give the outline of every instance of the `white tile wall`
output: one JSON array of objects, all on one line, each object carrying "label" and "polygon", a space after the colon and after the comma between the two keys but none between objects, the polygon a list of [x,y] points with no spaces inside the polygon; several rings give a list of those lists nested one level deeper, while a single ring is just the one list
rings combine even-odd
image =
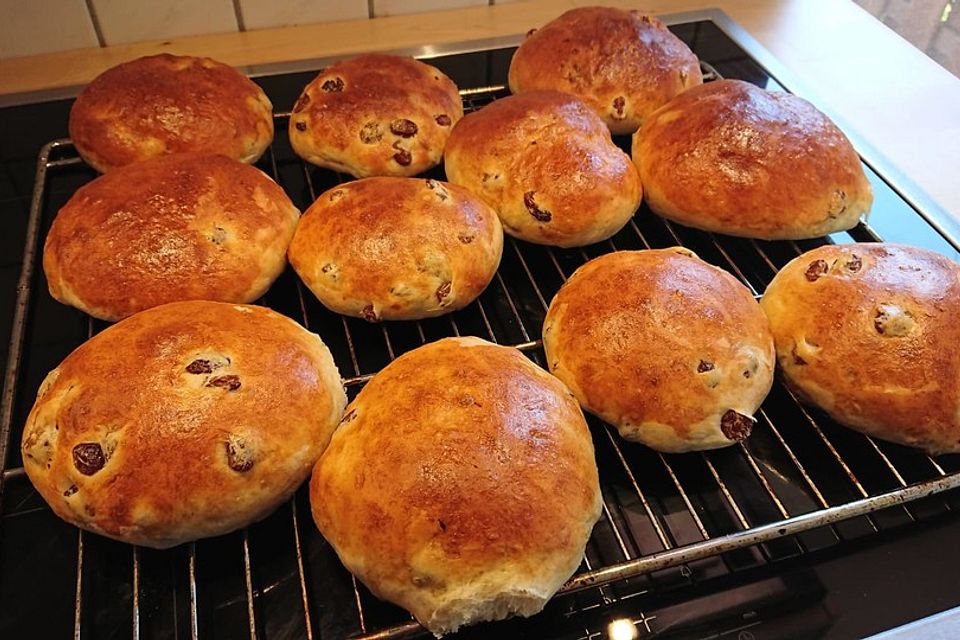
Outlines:
[{"label": "white tile wall", "polygon": [[242,19],[247,30],[353,19],[368,18],[368,4],[366,0],[240,0]]},{"label": "white tile wall", "polygon": [[14,57],[80,48],[177,38],[185,36],[256,29],[422,12],[521,1],[517,0],[0,0],[0,57]]},{"label": "white tile wall", "polygon": [[93,0],[93,5],[105,44],[111,45],[210,33],[237,31],[238,26],[232,0]]},{"label": "white tile wall", "polygon": [[380,17],[392,15],[407,14],[438,10],[453,9],[474,6],[484,6],[489,4],[489,0],[374,0],[374,17]]},{"label": "white tile wall", "polygon": [[0,20],[0,58],[46,53],[55,51],[98,46],[97,36],[83,0],[3,0],[1,4],[3,16]]}]

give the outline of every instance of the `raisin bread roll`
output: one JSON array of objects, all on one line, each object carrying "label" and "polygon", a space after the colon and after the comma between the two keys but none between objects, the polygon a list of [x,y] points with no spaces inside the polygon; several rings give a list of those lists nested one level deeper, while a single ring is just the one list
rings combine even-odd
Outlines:
[{"label": "raisin bread roll", "polygon": [[798,239],[822,236],[854,227],[872,205],[872,191],[855,149],[835,124],[807,101],[787,93],[769,92],[739,80],[720,80],[686,91],[651,115],[633,139],[633,155],[645,187],[647,203],[656,214],[691,227],[738,236],[766,239]]},{"label": "raisin bread roll", "polygon": [[375,177],[344,183],[322,194],[303,216],[289,249],[290,263],[310,289],[326,307],[336,312],[373,321],[431,318],[460,309],[471,303],[489,284],[499,265],[503,242],[502,228],[495,212],[476,196],[462,187],[430,179]]},{"label": "raisin bread roll", "polygon": [[174,154],[121,167],[81,187],[56,216],[45,242],[43,264],[51,295],[59,301],[78,308],[97,318],[114,321],[154,306],[179,300],[202,299],[241,303],[251,302],[262,296],[287,265],[285,254],[300,215],[280,186],[260,170],[223,156],[206,154]]},{"label": "raisin bread roll", "polygon": [[641,126],[648,115],[685,89],[702,84],[702,75],[698,60],[691,50],[657,18],[635,10],[628,11],[606,7],[585,7],[570,10],[541,28],[533,31],[517,49],[511,61],[508,79],[513,94],[534,90],[558,90],[575,95],[584,101],[602,118],[613,134],[631,134]]},{"label": "raisin bread roll", "polygon": [[619,251],[591,260],[576,271],[552,300],[543,326],[543,342],[551,372],[570,387],[584,408],[616,427],[625,439],[641,442],[661,452],[680,452],[724,447],[745,439],[751,432],[756,412],[772,386],[774,363],[773,342],[766,319],[748,289],[723,270],[703,262],[687,249],[677,247],[663,250]]},{"label": "raisin bread roll", "polygon": [[435,67],[408,57],[379,54],[369,54],[334,64],[322,71],[303,91],[293,108],[289,124],[289,137],[295,152],[310,163],[359,177],[376,176],[413,176],[439,164],[450,130],[463,115],[463,107],[456,85]]},{"label": "raisin bread roll", "polygon": [[591,436],[577,403],[564,386],[516,350],[472,338],[447,338],[406,353],[377,374],[351,403],[328,448],[314,468],[310,490],[313,517],[345,565],[377,595],[407,609],[437,637],[471,623],[537,613],[580,564],[589,535],[601,512],[601,498]]},{"label": "raisin bread roll", "polygon": [[260,87],[233,68],[209,58],[161,54],[136,59],[105,71],[83,90],[70,110],[69,133],[79,153],[86,163],[103,173],[124,165],[171,153],[190,152],[218,153],[246,163],[256,162],[272,142],[274,130],[271,103]]},{"label": "raisin bread roll", "polygon": [[535,91],[500,99],[464,117],[451,134],[445,154],[445,169],[451,182],[462,185],[480,196],[497,211],[507,233],[530,242],[563,247],[581,246],[608,239],[624,226],[639,206],[642,190],[638,174],[627,155],[614,144],[604,123],[587,105],[573,96],[554,91]]},{"label": "raisin bread roll", "polygon": [[835,421],[874,437],[918,448],[932,454],[960,452],[960,326],[960,265],[936,253],[906,245],[872,244],[826,245],[807,252],[788,263],[769,284],[760,303],[773,329],[779,364],[786,380],[804,399],[826,411]]},{"label": "raisin bread roll", "polygon": [[289,319],[263,307],[196,301],[167,304],[135,315],[107,329],[77,348],[43,381],[23,432],[22,449],[25,470],[34,486],[58,516],[78,527],[131,544],[165,548],[195,539],[223,534],[265,517],[294,492],[324,450],[347,402],[336,366],[324,342]]}]

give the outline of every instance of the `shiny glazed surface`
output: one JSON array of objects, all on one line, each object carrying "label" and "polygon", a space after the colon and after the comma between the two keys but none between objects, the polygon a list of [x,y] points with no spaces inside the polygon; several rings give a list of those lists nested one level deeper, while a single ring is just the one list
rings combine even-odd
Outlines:
[{"label": "shiny glazed surface", "polygon": [[586,7],[570,10],[538,29],[533,30],[516,51],[509,72],[509,86],[514,93],[536,90],[558,90],[573,94],[583,100],[600,115],[614,134],[629,134],[637,130],[648,115],[682,91],[702,83],[702,75],[697,58],[684,43],[670,32],[660,19],[636,10],[628,11],[610,7]]},{"label": "shiny glazed surface", "polygon": [[426,63],[407,57],[378,54],[367,54],[329,66],[307,85],[293,106],[289,126],[290,141],[297,154],[311,163],[360,177],[377,176],[413,176],[439,164],[452,127],[463,115],[462,103],[455,84],[442,72]]},{"label": "shiny glazed surface", "polygon": [[77,348],[44,380],[24,430],[22,448],[25,469],[32,483],[58,516],[82,528],[129,543],[164,548],[198,538],[223,534],[266,516],[303,482],[320,453],[324,450],[346,402],[339,375],[324,342],[289,319],[263,307],[184,301],[145,311],[107,329]]},{"label": "shiny glazed surface", "polygon": [[659,109],[633,138],[633,157],[645,186],[647,203],[656,213],[689,226],[732,235],[768,239],[792,239],[816,237],[852,227],[870,208],[873,195],[857,154],[844,134],[825,116],[804,99],[785,93],[769,92],[741,80],[720,80],[689,90]]},{"label": "shiny glazed surface", "polygon": [[346,566],[377,595],[407,608],[433,633],[455,630],[460,624],[535,613],[579,565],[587,539],[600,514],[600,490],[590,433],[575,399],[563,385],[516,350],[472,338],[446,338],[406,353],[377,374],[351,403],[328,448],[314,469],[310,490],[314,520]]},{"label": "shiny glazed surface", "polygon": [[323,193],[304,214],[289,249],[290,262],[307,285],[330,310],[373,321],[432,317],[462,308],[474,300],[489,283],[499,265],[503,244],[502,228],[495,211],[463,187],[430,179],[379,177],[347,182]]},{"label": "shiny glazed surface", "polygon": [[81,187],[59,211],[45,242],[43,265],[50,292],[57,300],[81,309],[100,319],[115,321],[142,310],[169,302],[194,299],[249,303],[262,296],[287,265],[285,254],[300,215],[282,188],[260,170],[223,156],[204,154],[175,154],[121,167]]},{"label": "shiny glazed surface", "polygon": [[938,254],[909,246],[884,243],[823,246],[799,256],[784,267],[768,286],[761,302],[775,336],[778,361],[789,382],[809,401],[827,411],[836,421],[882,439],[919,447],[931,453],[960,452],[960,322],[960,266]]},{"label": "shiny glazed surface", "polygon": [[158,54],[123,63],[104,72],[91,82],[78,97],[71,110],[69,126],[70,135],[81,155],[88,164],[103,172],[134,162],[172,153],[187,152],[219,153],[248,163],[256,162],[273,139],[272,105],[260,87],[235,69],[209,58]]},{"label": "shiny glazed surface", "polygon": [[565,247],[586,245],[608,238],[624,226],[639,205],[642,190],[638,174],[628,157],[614,144],[604,123],[586,104],[572,96],[555,91],[536,91],[502,98],[464,117],[452,134],[445,153],[445,169],[450,181],[470,189],[497,210],[507,233],[530,242]]}]

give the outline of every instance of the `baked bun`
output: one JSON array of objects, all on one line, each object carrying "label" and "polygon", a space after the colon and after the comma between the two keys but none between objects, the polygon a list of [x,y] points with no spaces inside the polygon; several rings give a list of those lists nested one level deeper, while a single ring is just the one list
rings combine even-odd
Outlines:
[{"label": "baked bun", "polygon": [[761,302],[775,337],[778,362],[786,380],[804,399],[823,409],[836,421],[874,437],[920,448],[931,454],[960,452],[960,323],[960,265],[940,255],[907,245],[871,244],[826,245],[800,255],[785,266],[768,285]]},{"label": "baked bun", "polygon": [[235,69],[209,58],[161,54],[132,60],[105,71],[81,92],[70,110],[69,132],[77,150],[86,163],[103,173],[124,165],[171,153],[188,152],[218,153],[248,163],[256,162],[271,143],[274,133],[271,103],[261,88]]},{"label": "baked bun", "polygon": [[872,205],[872,192],[855,149],[833,122],[805,100],[787,93],[766,91],[740,80],[719,80],[688,90],[650,116],[633,140],[633,156],[645,185],[647,203],[655,213],[688,226],[731,235],[765,239],[798,239],[822,236],[853,227]]},{"label": "baked bun", "polygon": [[691,50],[658,19],[635,10],[631,11],[605,7],[586,7],[569,10],[533,33],[517,48],[511,62],[508,79],[512,93],[552,89],[576,95],[600,115],[614,134],[628,134],[637,130],[648,115],[682,91],[702,83],[702,75],[698,60]]},{"label": "baked bun", "polygon": [[536,91],[500,99],[464,117],[451,134],[445,154],[445,170],[451,182],[462,185],[480,196],[498,212],[506,232],[527,241],[564,247],[581,246],[607,239],[623,227],[639,206],[642,190],[638,174],[627,155],[613,144],[606,126],[584,103],[573,96],[554,91]]},{"label": "baked bun", "polygon": [[222,156],[202,154],[176,154],[129,165],[106,174],[81,187],[58,213],[45,241],[43,265],[52,297],[104,320],[114,321],[151,307],[179,300],[205,299],[229,302],[251,302],[262,296],[286,266],[285,254],[300,215],[281,188],[259,169]]},{"label": "baked bun", "polygon": [[198,538],[223,534],[265,517],[300,485],[327,444],[347,401],[331,354],[321,340],[291,320],[266,308],[200,301],[167,304],[138,314],[105,330],[74,350],[42,383],[24,429],[22,449],[25,470],[34,486],[58,516],[81,528],[125,542],[163,549]]},{"label": "baked bun", "polygon": [[590,433],[578,405],[565,387],[514,349],[495,345],[476,338],[447,338],[406,353],[377,374],[351,403],[328,448],[314,468],[309,492],[315,521],[346,567],[378,596],[410,610],[417,620],[438,637],[470,623],[536,614],[580,564],[589,535],[600,514],[601,496]]},{"label": "baked bun", "polygon": [[467,306],[484,290],[498,269],[503,243],[502,227],[495,212],[477,197],[462,187],[430,179],[375,177],[344,183],[322,194],[303,216],[289,249],[290,263],[310,289],[325,306],[336,312],[373,321],[417,319],[438,316]]},{"label": "baked bun", "polygon": [[720,448],[745,439],[751,433],[754,415],[771,388],[774,368],[773,343],[766,318],[748,290],[728,273],[704,262],[688,249],[676,247],[662,250],[620,251],[599,257],[578,268],[551,302],[543,328],[543,342],[551,372],[570,387],[584,408],[616,427],[625,439],[641,442],[659,451],[674,452]]},{"label": "baked bun", "polygon": [[408,57],[378,54],[370,54],[337,63],[325,69],[304,89],[293,108],[289,124],[289,138],[295,152],[310,163],[359,177],[376,176],[413,176],[439,164],[451,128],[463,116],[463,106],[456,85],[437,68]]}]

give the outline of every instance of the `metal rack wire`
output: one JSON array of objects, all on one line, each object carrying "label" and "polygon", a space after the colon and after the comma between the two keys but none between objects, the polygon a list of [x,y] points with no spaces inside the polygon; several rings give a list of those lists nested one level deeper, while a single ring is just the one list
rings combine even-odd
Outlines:
[{"label": "metal rack wire", "polygon": [[[960,486],[960,465],[954,459],[940,459],[840,429],[823,415],[800,404],[791,391],[778,382],[759,413],[753,437],[728,449],[676,456],[664,455],[621,440],[610,426],[591,419],[601,474],[603,511],[579,572],[560,590],[568,610],[584,610],[642,594],[650,585],[636,582],[656,572],[680,566],[681,582],[698,579],[697,561],[713,559],[709,571],[736,571],[738,567],[769,563],[885,527],[880,510],[895,508],[895,521],[919,519],[913,501]],[[542,366],[540,327],[551,297],[577,266],[607,251],[684,245],[733,274],[757,295],[785,262],[823,239],[810,243],[743,240],[682,228],[641,209],[624,230],[607,242],[580,249],[550,249],[506,238],[502,265],[486,292],[465,310],[433,320],[372,325],[326,312],[288,271],[262,301],[321,334],[333,352],[351,394],[394,357],[443,335],[474,335],[519,348]],[[416,636],[424,631],[401,610],[380,603],[342,569],[324,565],[354,610],[332,615],[317,584],[318,560],[307,551],[324,544],[303,511],[303,491],[266,522],[242,530],[238,546],[226,544],[221,549],[194,543],[163,553],[106,542],[113,554],[129,554],[130,637],[140,640],[145,620],[143,599],[149,591],[145,556],[185,568],[185,584],[174,583],[175,611],[188,611],[188,620],[175,622],[194,640],[204,637],[204,586],[218,570],[205,574],[204,557],[240,552],[224,562],[243,565],[238,606],[245,608],[245,628],[251,639],[271,637],[263,618],[267,594],[281,582],[266,584],[257,577],[258,556],[272,553],[255,539],[264,528],[287,549],[281,572],[294,584],[285,590],[287,600],[299,600],[296,629],[289,637],[335,637],[339,633],[369,640]],[[68,139],[47,144],[40,155],[0,412],[0,461],[10,458],[6,447],[17,440],[13,419],[32,390],[19,389],[33,297],[46,295],[37,288],[37,251],[43,218],[51,213],[47,204],[49,173],[81,163]],[[303,209],[344,177],[311,167],[295,158],[280,135],[261,164]],[[90,534],[77,530],[73,636],[82,638],[89,623],[89,584],[98,565],[91,566]],[[504,86],[463,90],[467,112],[506,94]],[[22,467],[4,468],[0,490],[10,483],[26,482]],[[849,236],[860,241],[881,240],[870,227],[861,223]],[[289,114],[276,114],[277,131],[284,131]],[[100,326],[88,318],[85,335],[92,336]],[[815,528],[825,535],[807,539],[802,534]],[[719,77],[707,64],[706,79]]]}]

